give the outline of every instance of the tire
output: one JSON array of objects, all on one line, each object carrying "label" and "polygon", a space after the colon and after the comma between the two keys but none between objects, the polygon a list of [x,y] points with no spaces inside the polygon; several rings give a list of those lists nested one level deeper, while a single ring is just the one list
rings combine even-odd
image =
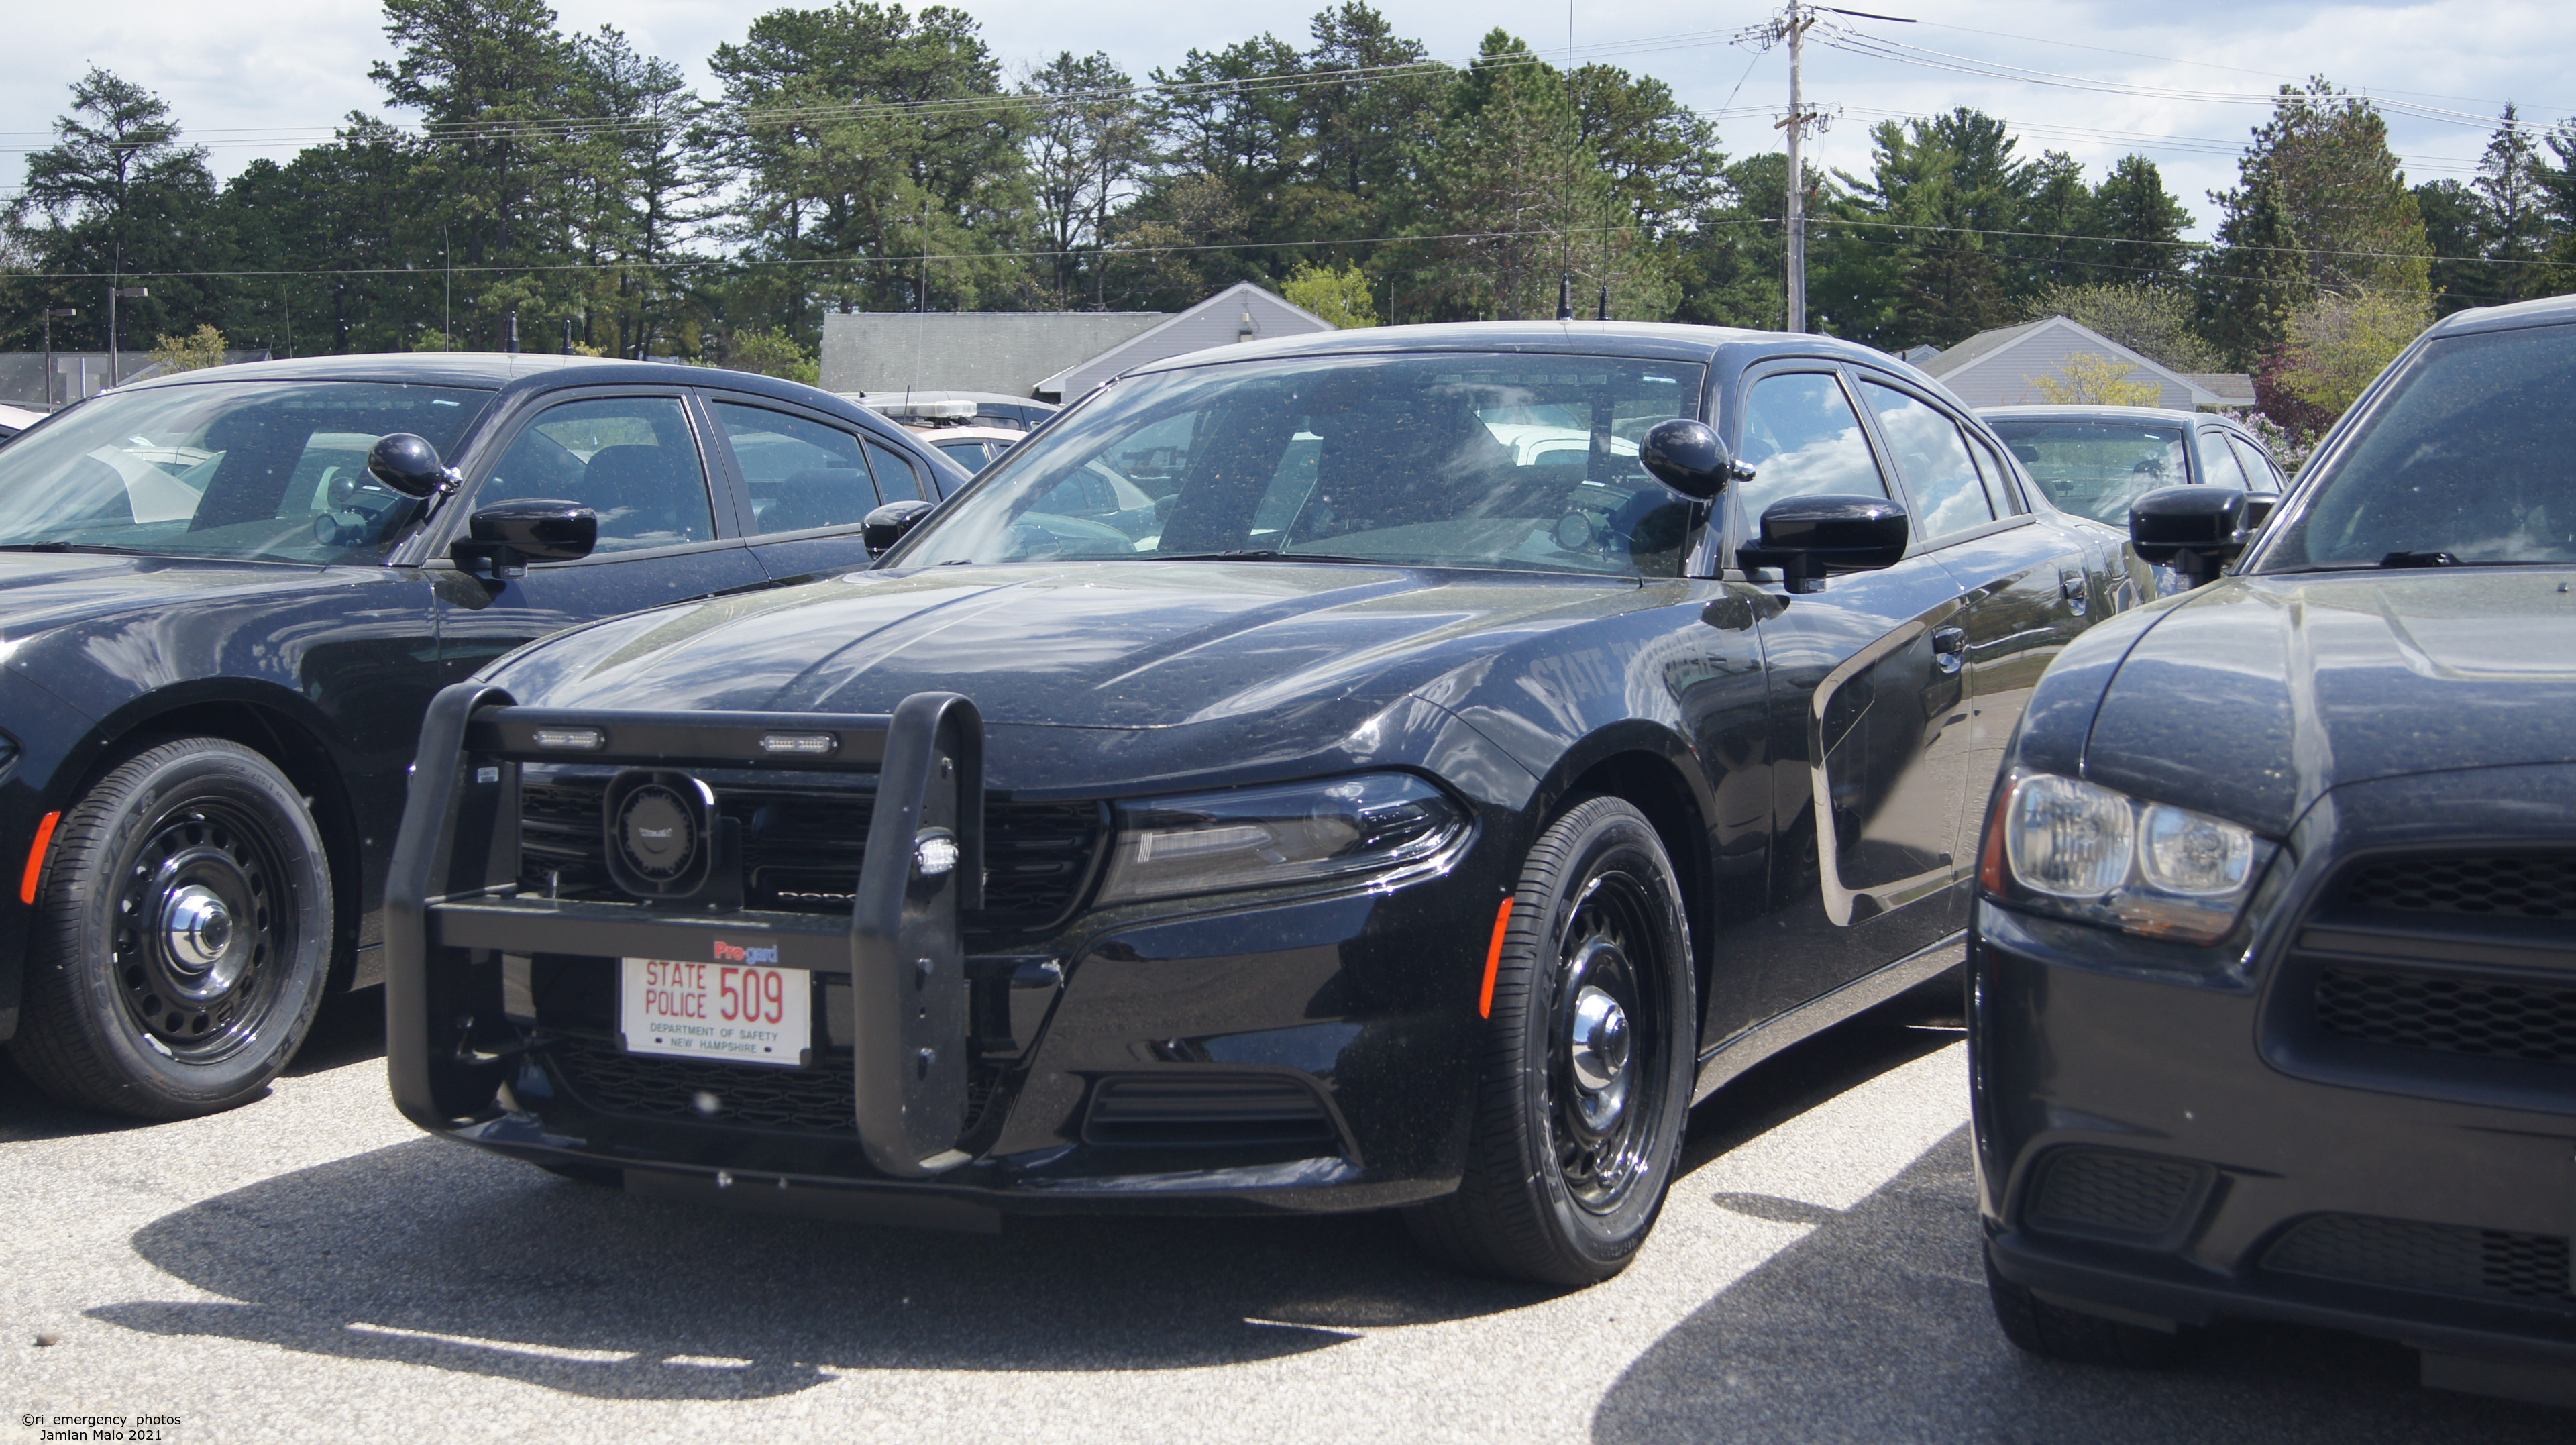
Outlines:
[{"label": "tire", "polygon": [[11,1051],[20,1068],[44,1091],[67,1103],[143,1118],[174,1119],[216,1113],[256,1099],[293,1056],[312,1023],[328,978],[334,918],[328,858],[297,789],[259,754],[232,742],[192,737],[147,748],[109,771],[62,817],[43,876],[26,983],[26,1009]]},{"label": "tire", "polygon": [[2037,1357],[2078,1364],[2133,1367],[2157,1367],[2181,1362],[2196,1352],[2197,1334],[2184,1328],[2169,1332],[2092,1315],[2041,1300],[2032,1291],[2003,1277],[1987,1258],[1986,1273],[1995,1316],[2004,1334],[2018,1348]]},{"label": "tire", "polygon": [[1459,1191],[1406,1212],[1414,1237],[1433,1256],[1469,1272],[1564,1286],[1590,1285],[1624,1270],[1652,1228],[1668,1189],[1688,1109],[1697,1037],[1689,937],[1677,878],[1660,840],[1645,817],[1625,801],[1599,796],[1573,804],[1534,843],[1515,891],[1477,1075],[1468,1155]]}]

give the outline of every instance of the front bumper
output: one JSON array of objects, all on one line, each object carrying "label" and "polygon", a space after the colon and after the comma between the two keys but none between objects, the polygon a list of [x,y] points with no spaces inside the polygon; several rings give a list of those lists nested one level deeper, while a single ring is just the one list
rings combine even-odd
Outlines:
[{"label": "front bumper", "polygon": [[[1509,849],[1473,845],[1399,885],[1236,901],[1219,910],[1174,917],[1168,904],[1086,913],[1003,954],[967,955],[956,927],[956,900],[869,873],[909,849],[879,846],[873,818],[853,917],[542,902],[513,887],[516,871],[474,840],[507,840],[512,755],[492,721],[507,698],[453,691],[431,712],[389,896],[389,1053],[398,1103],[422,1127],[543,1164],[624,1170],[631,1184],[763,1209],[969,1223],[992,1212],[1358,1210],[1413,1202],[1454,1189],[1464,1157],[1484,939],[1460,933],[1457,918],[1487,919],[1507,881],[1483,861]],[[780,964],[810,969],[818,986],[816,1060],[796,1071],[627,1055],[618,1048],[613,981],[619,956],[702,958],[715,935],[781,948]],[[866,1028],[919,986],[910,965],[929,956],[944,1019],[872,1055]],[[960,1062],[958,1095],[927,1102],[904,1067],[923,1048]],[[931,739],[904,740],[899,711],[886,738],[880,815],[906,747],[945,757]],[[888,1148],[889,1127],[937,1118]],[[692,1106],[702,1090],[725,1101],[712,1118]],[[799,719],[800,729],[886,721]],[[956,798],[977,797],[974,779],[960,776]]]},{"label": "front bumper", "polygon": [[2118,1318],[2198,1324],[2219,1316],[2277,1319],[2384,1337],[2442,1354],[2576,1368],[2576,1289],[2567,1250],[2576,1211],[2576,1091],[2543,1105],[2525,1097],[2443,1096],[2410,1086],[2402,1064],[2370,1084],[2348,1074],[2331,1081],[2278,1067],[2265,1046],[2267,985],[2281,969],[2189,971],[2102,930],[2037,918],[1981,900],[1969,950],[1971,1067],[1981,1209],[1989,1257],[2000,1274],[2058,1303]]}]

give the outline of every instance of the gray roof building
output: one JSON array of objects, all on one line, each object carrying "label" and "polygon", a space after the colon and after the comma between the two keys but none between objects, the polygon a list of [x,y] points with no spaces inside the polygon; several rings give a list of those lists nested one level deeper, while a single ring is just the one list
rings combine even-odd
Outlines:
[{"label": "gray roof building", "polygon": [[[2041,320],[1982,332],[1917,364],[1972,407],[2047,403],[2052,399],[2037,385],[2040,379],[2065,382],[2068,363],[2083,354],[2129,368],[2124,380],[2155,385],[2158,391],[2154,406],[2183,409],[2250,405],[2253,395],[2249,377],[2217,377],[2180,373],[2061,315]],[[2214,384],[2222,380],[2231,384],[2224,390]]]},{"label": "gray roof building", "polygon": [[1165,357],[1248,339],[1331,330],[1332,324],[1253,283],[1232,285],[1180,313],[1110,312],[859,313],[826,315],[820,364],[822,388],[841,393],[878,393],[911,390],[981,391],[1070,403],[1126,369]]}]

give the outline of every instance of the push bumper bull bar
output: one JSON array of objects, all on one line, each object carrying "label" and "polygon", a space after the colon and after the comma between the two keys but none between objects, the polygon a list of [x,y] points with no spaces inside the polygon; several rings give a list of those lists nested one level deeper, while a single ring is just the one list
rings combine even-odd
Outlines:
[{"label": "push bumper bull bar", "polygon": [[[477,1037],[502,1020],[501,957],[539,954],[706,959],[716,937],[757,935],[783,966],[851,977],[856,1121],[869,1162],[891,1178],[927,1179],[967,1160],[954,1146],[968,1119],[968,989],[958,915],[980,904],[983,869],[982,724],[970,700],[949,692],[914,693],[888,715],[621,712],[522,708],[502,688],[467,681],[441,691],[426,718],[393,856],[386,900],[388,1055],[392,1094],[405,1116],[426,1130],[448,1132],[505,1114],[498,1097],[518,1046]],[[518,841],[520,768],[532,762],[633,768],[874,772],[877,788],[849,919],[742,909],[737,824],[714,818],[702,837],[704,883],[686,896],[646,901],[555,901],[522,892]]]}]

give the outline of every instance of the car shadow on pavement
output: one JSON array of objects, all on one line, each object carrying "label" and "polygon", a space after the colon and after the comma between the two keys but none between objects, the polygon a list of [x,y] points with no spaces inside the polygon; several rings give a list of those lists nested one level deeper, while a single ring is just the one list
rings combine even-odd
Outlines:
[{"label": "car shadow on pavement", "polygon": [[2020,1355],[1992,1321],[1980,1262],[1969,1132],[1962,1127],[1871,1196],[1846,1211],[1761,1195],[1717,1194],[1719,1206],[1772,1221],[1814,1226],[1804,1238],[1725,1289],[1631,1364],[1594,1414],[1596,1445],[1724,1445],[1728,1442],[2083,1441],[2087,1445],[2403,1440],[2415,1445],[2568,1441],[2576,1414],[2421,1388],[2412,1352],[2382,1341],[2286,1326],[2223,1323],[2210,1331],[2197,1361],[2167,1370],[2123,1370],[2055,1364]]},{"label": "car shadow on pavement", "polygon": [[[143,1259],[223,1302],[130,1302],[91,1309],[90,1317],[150,1334],[231,1338],[342,1358],[398,1361],[498,1377],[600,1399],[748,1399],[794,1393],[849,1369],[1093,1370],[1219,1366],[1329,1349],[1361,1328],[1426,1323],[1512,1311],[1556,1296],[1553,1289],[1460,1277],[1425,1260],[1394,1216],[1011,1218],[1000,1236],[946,1234],[731,1214],[589,1186],[442,1140],[424,1138],[277,1176],[161,1217],[132,1236]],[[1856,1021],[1767,1062],[1694,1113],[1690,1163],[1956,1039],[1954,1033],[1908,1028],[1903,1012]],[[363,1026],[349,1025],[358,1059],[368,1055]]]}]

